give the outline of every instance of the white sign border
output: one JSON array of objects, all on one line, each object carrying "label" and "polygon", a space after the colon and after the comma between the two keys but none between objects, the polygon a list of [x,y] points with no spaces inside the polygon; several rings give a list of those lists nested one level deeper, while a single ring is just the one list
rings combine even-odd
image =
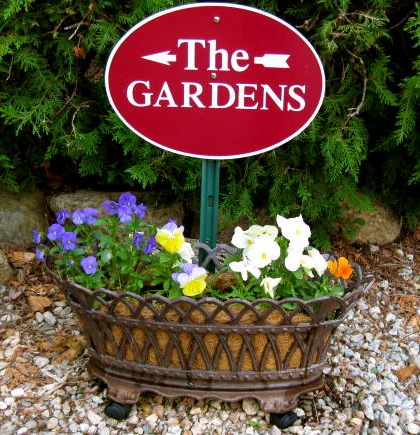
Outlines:
[{"label": "white sign border", "polygon": [[[290,24],[274,15],[256,8],[237,4],[208,2],[210,3],[195,3],[169,8],[151,15],[138,23],[122,36],[112,50],[108,59],[105,72],[105,86],[108,99],[113,109],[126,126],[136,134],[151,144],[170,152],[190,157],[212,160],[226,160],[249,157],[270,151],[288,142],[297,136],[308,127],[318,113],[322,105],[325,94],[325,74],[323,66],[318,54],[315,50],[310,42],[297,30]],[[302,127],[291,135],[281,141],[262,149],[247,153],[234,155],[210,156],[195,154],[179,151],[154,141],[141,133],[128,123],[120,113],[113,101],[109,87],[109,71],[114,57],[119,48],[130,35],[147,23],[161,16],[181,10],[203,7],[210,7],[227,7],[245,10],[260,14],[276,21],[290,29],[294,33],[300,37],[310,49],[317,61],[322,75],[322,86],[321,95],[317,106],[312,115]]]}]

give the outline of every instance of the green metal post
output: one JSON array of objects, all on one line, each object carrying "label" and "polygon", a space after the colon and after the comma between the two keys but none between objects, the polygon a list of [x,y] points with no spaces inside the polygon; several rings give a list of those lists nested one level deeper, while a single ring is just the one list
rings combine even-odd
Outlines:
[{"label": "green metal post", "polygon": [[[200,223],[200,231],[199,238],[200,242],[205,243],[213,249],[217,243],[218,205],[219,189],[220,167],[220,160],[210,160],[202,159],[202,175],[201,198]],[[206,252],[201,248],[199,255],[199,263],[201,264],[206,257]]]}]

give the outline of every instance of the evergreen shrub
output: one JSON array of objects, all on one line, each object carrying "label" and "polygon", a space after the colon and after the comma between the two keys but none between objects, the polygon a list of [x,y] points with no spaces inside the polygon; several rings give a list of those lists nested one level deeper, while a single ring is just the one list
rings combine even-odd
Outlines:
[{"label": "evergreen shrub", "polygon": [[[325,245],[335,226],[330,224],[341,217],[343,206],[366,208],[370,199],[385,201],[412,227],[419,224],[420,141],[419,132],[420,59],[417,52],[420,44],[420,6],[415,0],[329,0],[295,1],[256,0],[237,2],[266,10],[288,21],[310,40],[320,55],[326,71],[327,83],[326,97],[322,109],[309,127],[291,142],[270,152],[245,159],[223,161],[221,173],[221,209],[226,220],[253,215],[256,209],[266,208],[269,214],[295,215],[302,213],[314,229],[315,242]],[[59,173],[70,185],[111,186],[161,190],[185,201],[192,211],[198,212],[201,165],[199,160],[168,153],[147,143],[130,131],[111,110],[104,88],[103,71],[111,49],[122,34],[142,19],[157,11],[189,2],[180,0],[129,0],[123,3],[104,0],[61,0],[56,2],[24,0],[3,0],[0,4],[0,113],[2,134],[0,140],[0,182],[16,191],[29,184],[43,186]]]}]

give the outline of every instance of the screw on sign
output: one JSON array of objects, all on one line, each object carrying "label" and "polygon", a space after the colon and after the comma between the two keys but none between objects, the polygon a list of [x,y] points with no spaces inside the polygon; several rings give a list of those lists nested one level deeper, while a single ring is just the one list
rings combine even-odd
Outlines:
[{"label": "screw on sign", "polygon": [[324,96],[325,80],[321,62],[309,42],[291,26],[275,16],[250,7],[224,3],[200,3],[173,8],[154,15],[139,23],[123,36],[111,53],[106,70],[106,86],[109,99],[115,111],[129,128],[149,142],[164,149],[184,155],[206,159],[227,159],[255,155],[272,149],[290,140],[306,128],[318,112]]}]

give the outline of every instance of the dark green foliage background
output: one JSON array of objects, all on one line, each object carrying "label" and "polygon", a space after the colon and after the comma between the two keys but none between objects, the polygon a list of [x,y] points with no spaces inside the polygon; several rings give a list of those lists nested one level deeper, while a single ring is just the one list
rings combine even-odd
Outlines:
[{"label": "dark green foliage background", "polygon": [[[261,155],[244,159],[223,161],[221,173],[221,209],[226,220],[253,215],[256,209],[266,208],[270,214],[302,215],[315,229],[315,242],[326,244],[335,227],[332,223],[342,216],[342,206],[367,208],[370,200],[385,201],[410,228],[419,224],[420,142],[419,116],[420,108],[420,7],[415,0],[372,0],[368,1],[330,0],[292,1],[256,0],[239,2],[269,11],[289,22],[311,41],[320,55],[326,71],[327,81],[326,97],[320,113],[304,132],[286,145]],[[106,188],[112,186],[160,190],[183,200],[191,211],[199,212],[201,170],[200,160],[175,155],[149,145],[126,128],[111,109],[104,90],[103,70],[112,47],[125,32],[144,17],[163,9],[191,2],[179,0],[135,0],[120,2],[101,0],[66,0],[58,1],[4,0],[0,4],[0,113],[1,125],[0,148],[0,181],[14,191],[35,184],[43,188],[53,173],[61,173],[66,183],[74,187],[85,186]]]}]

